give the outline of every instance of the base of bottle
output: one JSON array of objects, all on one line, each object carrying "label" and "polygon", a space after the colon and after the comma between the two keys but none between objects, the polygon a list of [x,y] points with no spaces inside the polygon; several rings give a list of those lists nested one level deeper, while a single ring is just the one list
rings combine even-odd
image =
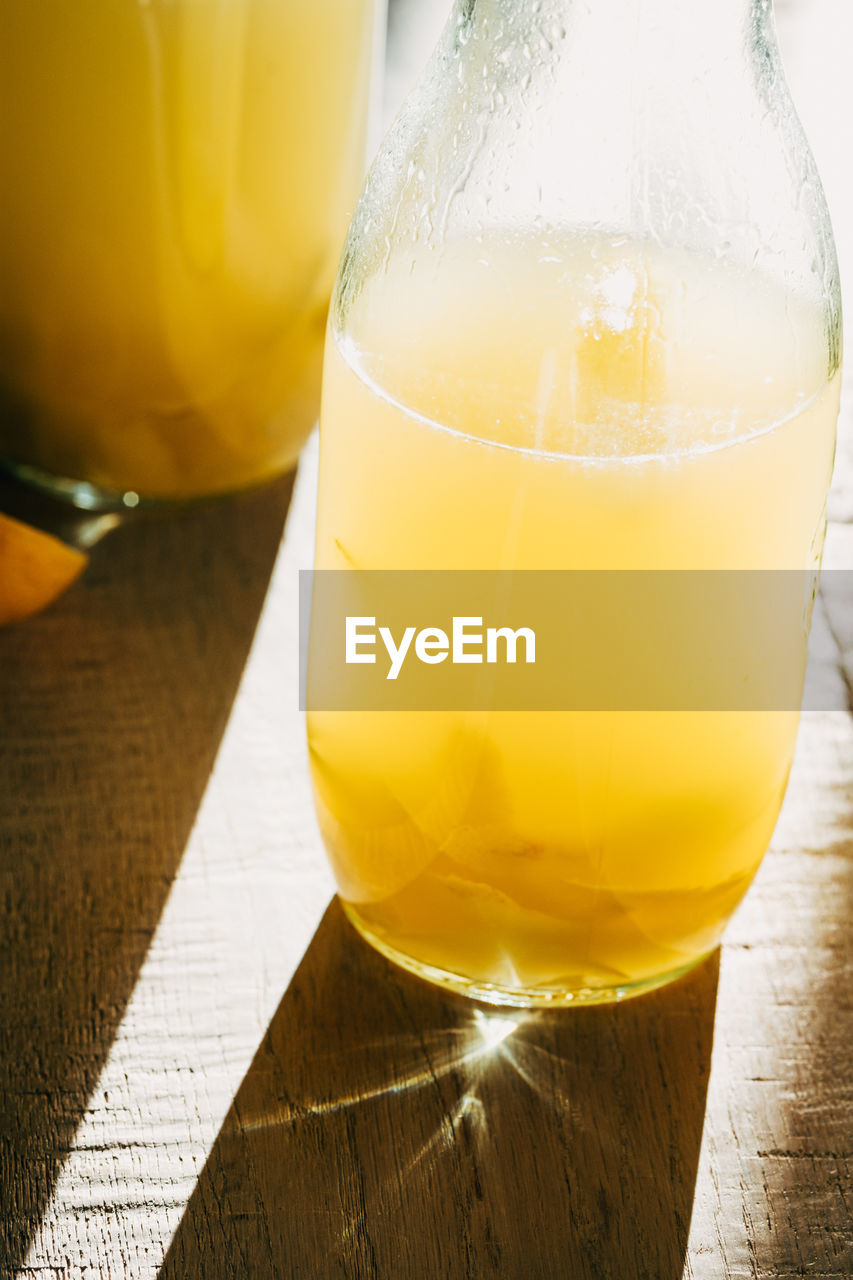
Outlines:
[{"label": "base of bottle", "polygon": [[260,488],[297,467],[298,453],[284,465],[278,466],[267,474],[230,487],[174,495],[152,496],[132,489],[116,490],[87,481],[60,476],[35,466],[4,458],[0,462],[0,469],[22,485],[78,511],[100,515],[123,514],[137,509],[152,510],[168,510]]},{"label": "base of bottle", "polygon": [[475,979],[430,965],[405,952],[399,950],[374,933],[361,917],[356,907],[342,900],[341,905],[351,924],[371,947],[402,969],[430,983],[477,1002],[502,1007],[529,1008],[554,1008],[613,1004],[642,995],[675,981],[702,963],[711,952],[705,952],[675,968],[632,982],[596,985],[524,987],[512,987]]},{"label": "base of bottle", "polygon": [[60,476],[35,466],[4,458],[0,464],[5,472],[23,485],[80,511],[100,513],[127,511],[140,505],[141,498],[134,490],[113,491],[86,481]]}]

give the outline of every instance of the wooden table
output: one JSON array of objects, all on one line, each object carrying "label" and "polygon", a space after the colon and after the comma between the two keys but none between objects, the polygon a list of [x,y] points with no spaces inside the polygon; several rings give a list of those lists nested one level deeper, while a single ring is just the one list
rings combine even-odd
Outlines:
[{"label": "wooden table", "polygon": [[[311,812],[297,699],[296,569],[310,565],[315,448],[309,448],[292,498],[290,483],[170,518],[132,523],[105,541],[88,576],[44,616],[0,634],[0,898],[4,936],[0,974],[0,1274],[43,1280],[163,1276],[163,1280],[371,1277],[381,1280],[654,1280],[852,1276],[853,972],[853,732],[849,630],[842,616],[823,632],[823,678],[835,683],[848,709],[805,716],[785,813],[757,881],[713,960],[673,987],[620,1007],[516,1018],[486,1013],[398,973],[353,936],[335,903]],[[852,297],[853,11],[845,0],[776,0],[789,78],[822,168]],[[389,98],[398,100],[440,23],[442,3],[408,0],[393,9]],[[853,566],[853,398],[846,394],[828,554],[835,564]]]}]

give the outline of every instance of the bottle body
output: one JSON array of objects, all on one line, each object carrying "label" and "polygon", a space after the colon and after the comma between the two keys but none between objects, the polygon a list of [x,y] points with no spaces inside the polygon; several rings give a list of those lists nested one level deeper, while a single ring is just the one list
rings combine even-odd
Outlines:
[{"label": "bottle body", "polygon": [[0,109],[0,175],[6,195],[0,215],[0,450],[12,463],[118,494],[131,490],[143,497],[180,498],[246,486],[292,465],[316,417],[327,301],[345,225],[363,170],[375,0],[322,0],[308,9],[293,3],[129,3],[31,4],[11,0],[0,19],[3,70]]},{"label": "bottle body", "polygon": [[[821,264],[815,285],[738,259],[737,250],[717,252],[698,235],[678,237],[673,207],[651,198],[656,152],[642,143],[621,223],[610,210],[595,223],[567,211],[568,196],[521,219],[520,171],[494,221],[495,193],[455,186],[428,230],[402,195],[395,208],[399,235],[358,277],[358,217],[345,259],[328,335],[321,430],[317,568],[485,570],[805,570],[819,562],[838,405],[837,303],[824,288],[835,264]],[[374,944],[410,969],[481,998],[516,1003],[606,1000],[646,989],[682,971],[715,946],[767,848],[784,792],[799,718],[793,709],[512,712],[498,706],[489,711],[309,712],[309,745],[320,824],[350,917]],[[602,665],[643,640],[643,617],[599,651]],[[422,140],[412,181],[429,185],[428,143]],[[791,661],[805,667],[805,634],[793,637]],[[465,225],[464,203],[490,212]]]}]

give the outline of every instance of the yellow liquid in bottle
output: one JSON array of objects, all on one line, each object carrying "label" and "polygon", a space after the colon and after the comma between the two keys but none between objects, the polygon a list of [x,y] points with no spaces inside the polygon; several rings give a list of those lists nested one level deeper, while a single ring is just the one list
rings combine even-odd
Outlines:
[{"label": "yellow liquid in bottle", "polygon": [[316,417],[327,302],[349,211],[362,174],[374,0],[227,0],[2,0],[0,18],[0,453],[45,472],[154,497],[180,497],[247,486],[292,464]]},{"label": "yellow liquid in bottle", "polygon": [[[685,253],[648,258],[631,245],[592,240],[508,246],[495,241],[447,246],[441,256],[393,260],[351,305],[346,338],[329,333],[323,393],[317,568],[403,569],[804,569],[820,557],[838,406],[838,378],[829,379],[820,312],[755,276],[742,276]],[[350,917],[379,948],[416,971],[498,1000],[601,999],[654,985],[713,949],[767,848],[784,792],[799,718],[794,711],[495,712],[308,713],[310,756],[320,825]]]}]

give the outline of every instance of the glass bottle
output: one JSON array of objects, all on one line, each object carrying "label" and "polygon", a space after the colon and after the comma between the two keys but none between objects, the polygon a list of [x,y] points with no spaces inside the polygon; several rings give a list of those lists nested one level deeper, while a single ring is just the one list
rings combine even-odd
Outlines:
[{"label": "glass bottle", "polygon": [[[458,0],[432,61],[383,145],[352,221],[333,296],[324,369],[316,565],[317,569],[806,571],[821,559],[839,396],[841,313],[836,254],[820,182],[782,75],[770,0],[610,0]],[[769,709],[363,712],[310,709],[307,729],[317,812],[348,916],[371,943],[408,970],[481,999],[513,1004],[613,1001],[682,974],[714,948],[766,850],[786,786],[798,720],[794,707]],[[605,639],[606,661],[619,662],[619,646]],[[622,648],[638,640],[628,625]]]},{"label": "glass bottle", "polygon": [[292,466],[316,419],[327,305],[346,224],[363,177],[371,60],[385,0],[87,0],[6,0],[0,8],[0,409],[0,457],[19,474],[85,506],[188,497],[246,487]]}]

